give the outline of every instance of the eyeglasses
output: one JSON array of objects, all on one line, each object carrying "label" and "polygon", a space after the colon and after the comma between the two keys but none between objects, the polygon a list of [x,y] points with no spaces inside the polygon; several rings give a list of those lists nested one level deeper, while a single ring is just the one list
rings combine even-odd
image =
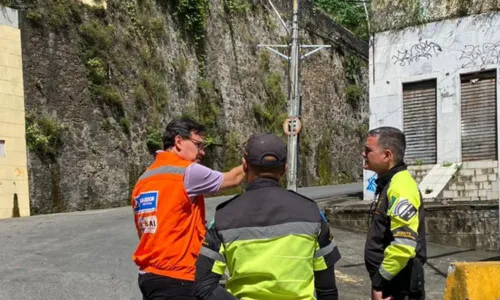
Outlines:
[{"label": "eyeglasses", "polygon": [[188,137],[189,140],[193,142],[193,143],[198,149],[199,151],[204,150],[205,145],[204,142]]}]

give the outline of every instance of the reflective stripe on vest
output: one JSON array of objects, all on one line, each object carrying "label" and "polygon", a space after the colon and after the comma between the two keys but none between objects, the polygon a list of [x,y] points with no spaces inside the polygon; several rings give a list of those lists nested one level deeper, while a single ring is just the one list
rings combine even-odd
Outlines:
[{"label": "reflective stripe on vest", "polygon": [[291,223],[287,223],[276,225],[261,227],[253,227],[239,228],[223,230],[219,232],[222,237],[224,242],[228,243],[240,240],[264,239],[285,236],[291,234],[317,235],[320,229],[321,224],[313,222],[293,222]]},{"label": "reflective stripe on vest", "polygon": [[185,170],[185,168],[183,167],[165,166],[154,169],[145,172],[140,176],[139,180],[142,180],[155,175],[166,174],[184,174]]}]

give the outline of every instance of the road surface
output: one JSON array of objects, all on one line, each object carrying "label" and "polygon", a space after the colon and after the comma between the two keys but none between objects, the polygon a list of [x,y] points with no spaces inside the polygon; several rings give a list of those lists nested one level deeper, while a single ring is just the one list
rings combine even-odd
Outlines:
[{"label": "road surface", "polygon": [[[45,300],[63,299],[68,300],[117,300],[142,299],[137,286],[137,270],[131,259],[137,240],[130,207],[123,208],[59,214],[0,220],[0,299],[13,300],[24,300],[28,299]],[[364,236],[334,229],[335,236],[343,257],[338,266],[337,278],[342,295],[340,299],[368,299],[369,285],[362,263],[363,243]],[[431,259],[430,264],[426,267],[429,299],[441,299],[446,271],[450,262],[457,260],[479,260],[498,255],[493,253],[431,245],[429,251],[431,256],[440,256]],[[213,209],[217,202],[212,199],[207,199],[208,210]]]}]

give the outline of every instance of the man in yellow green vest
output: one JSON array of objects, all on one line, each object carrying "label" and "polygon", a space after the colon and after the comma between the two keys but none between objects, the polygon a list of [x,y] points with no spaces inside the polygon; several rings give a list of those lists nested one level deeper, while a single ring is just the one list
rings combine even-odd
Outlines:
[{"label": "man in yellow green vest", "polygon": [[369,131],[365,144],[365,149],[362,155],[364,159],[364,168],[377,174],[375,195],[376,199],[369,231],[367,236],[365,248],[365,264],[371,279],[372,291],[372,300],[388,299],[395,300],[421,300],[425,299],[423,264],[426,262],[425,220],[422,197],[417,184],[409,172],[404,162],[404,156],[406,149],[406,138],[402,131],[393,127],[380,127]]},{"label": "man in yellow green vest", "polygon": [[[334,272],[334,265],[340,258],[340,254],[330,234],[328,223],[315,202],[297,193],[281,188],[279,181],[286,171],[287,149],[285,143],[275,134],[258,134],[251,137],[247,142],[243,159],[243,166],[246,173],[247,188],[245,192],[219,205],[208,230],[196,263],[195,286],[195,293],[198,299],[208,300],[217,299],[257,299],[262,300],[307,299],[338,300],[338,295]],[[218,284],[227,267],[229,276],[224,288]]]}]

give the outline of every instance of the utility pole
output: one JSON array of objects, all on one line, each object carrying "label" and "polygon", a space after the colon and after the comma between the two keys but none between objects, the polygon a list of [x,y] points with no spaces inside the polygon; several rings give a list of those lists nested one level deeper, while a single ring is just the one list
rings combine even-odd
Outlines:
[{"label": "utility pole", "polygon": [[[291,38],[291,43],[287,45],[258,45],[258,47],[264,47],[288,61],[289,65],[289,75],[288,106],[288,118],[284,121],[283,128],[288,138],[288,147],[287,162],[288,166],[287,177],[287,188],[296,192],[297,188],[298,144],[298,138],[301,128],[300,114],[301,110],[300,87],[300,82],[299,61],[324,48],[330,47],[330,45],[300,45],[299,40],[299,26],[298,22],[299,6],[299,0],[293,0],[292,13],[292,21],[291,32],[274,6],[271,0],[269,0],[270,5]],[[301,48],[315,48],[304,55],[299,54]],[[288,48],[289,56],[282,53],[274,48]]]}]

